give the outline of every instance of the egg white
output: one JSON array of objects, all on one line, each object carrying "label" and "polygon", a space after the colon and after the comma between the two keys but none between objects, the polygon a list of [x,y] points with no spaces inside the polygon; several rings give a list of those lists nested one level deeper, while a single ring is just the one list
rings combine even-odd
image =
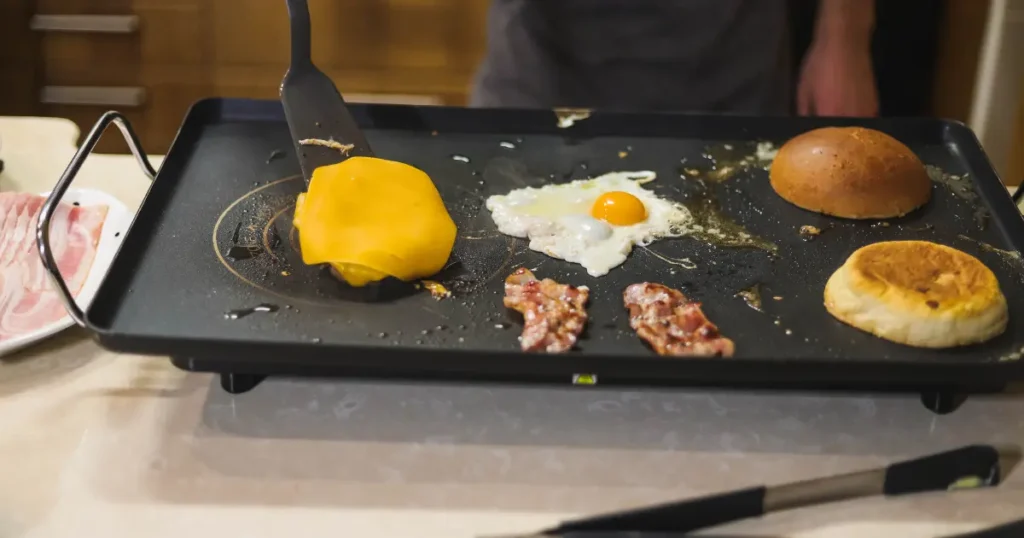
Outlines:
[{"label": "egg white", "polygon": [[[657,177],[652,171],[614,172],[594,178],[567,183],[517,189],[503,195],[493,195],[485,203],[500,233],[530,239],[529,248],[555,258],[582,265],[593,276],[602,276],[625,261],[634,245],[645,246],[660,238],[682,236],[693,221],[689,211],[681,204],[660,198],[641,186]],[[615,226],[589,216],[591,208],[599,196],[610,191],[622,191],[637,197],[647,209],[647,219],[629,226]]]}]

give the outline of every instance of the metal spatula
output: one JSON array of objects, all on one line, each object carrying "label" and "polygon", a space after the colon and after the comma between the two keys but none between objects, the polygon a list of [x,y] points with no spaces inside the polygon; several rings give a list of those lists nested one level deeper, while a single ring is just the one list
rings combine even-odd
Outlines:
[{"label": "metal spatula", "polygon": [[310,16],[307,0],[286,0],[290,19],[291,45],[291,63],[281,85],[280,95],[301,168],[307,184],[317,167],[338,163],[351,156],[373,156],[372,151],[359,127],[350,113],[343,98],[331,80],[314,65],[311,56],[311,29]]},{"label": "metal spatula", "polygon": [[680,535],[700,529],[778,511],[875,495],[891,496],[963,488],[996,486],[1021,459],[1018,447],[995,447],[987,445],[975,445],[907,461],[895,463],[883,468],[769,487],[762,486],[691,500],[603,515],[565,522],[556,527],[529,535],[520,535],[514,538],[563,537],[589,538],[594,537],[655,536]]}]

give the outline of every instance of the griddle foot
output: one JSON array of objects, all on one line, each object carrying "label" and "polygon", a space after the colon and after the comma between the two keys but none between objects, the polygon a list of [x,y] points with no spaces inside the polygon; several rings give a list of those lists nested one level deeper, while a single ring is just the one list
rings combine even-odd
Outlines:
[{"label": "griddle foot", "polygon": [[958,409],[967,399],[967,395],[952,389],[929,392],[925,392],[921,394],[921,401],[926,408],[935,413],[941,415],[949,414]]},{"label": "griddle foot", "polygon": [[241,394],[250,391],[263,381],[267,377],[262,375],[246,374],[224,373],[220,375],[220,383],[222,388],[227,392],[231,394]]}]

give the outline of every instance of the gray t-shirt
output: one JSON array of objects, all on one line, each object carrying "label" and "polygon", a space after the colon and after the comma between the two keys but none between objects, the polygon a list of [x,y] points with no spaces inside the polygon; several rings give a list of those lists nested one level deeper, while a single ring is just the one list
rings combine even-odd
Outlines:
[{"label": "gray t-shirt", "polygon": [[786,0],[493,0],[488,23],[488,51],[474,83],[471,105],[528,108],[566,106],[621,110],[670,111],[707,111],[762,114],[786,114],[790,103],[790,68]]}]

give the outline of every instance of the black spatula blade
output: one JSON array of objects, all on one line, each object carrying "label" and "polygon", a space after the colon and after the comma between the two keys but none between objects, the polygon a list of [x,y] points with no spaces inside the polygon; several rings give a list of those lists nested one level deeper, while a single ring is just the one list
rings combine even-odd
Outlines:
[{"label": "black spatula blade", "polygon": [[[372,150],[348,109],[343,98],[331,80],[313,64],[311,57],[311,25],[307,0],[287,0],[291,29],[291,64],[283,80],[280,92],[281,99],[302,171],[307,183],[317,167],[338,163],[351,156],[373,156]],[[318,140],[345,146],[352,145],[348,150],[305,143],[311,140]]]}]

